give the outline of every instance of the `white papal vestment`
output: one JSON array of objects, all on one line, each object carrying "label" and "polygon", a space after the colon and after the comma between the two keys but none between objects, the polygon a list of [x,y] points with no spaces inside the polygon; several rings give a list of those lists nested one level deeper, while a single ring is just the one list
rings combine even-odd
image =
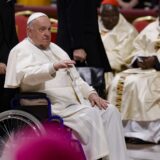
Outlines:
[{"label": "white papal vestment", "polygon": [[[126,151],[122,130],[121,121],[119,114],[117,110],[114,106],[110,105],[107,110],[100,110],[96,107],[92,109],[88,100],[87,99],[90,93],[95,92],[95,90],[86,83],[80,78],[78,73],[74,67],[71,69],[62,69],[55,71],[52,65],[60,60],[69,59],[67,54],[55,44],[51,43],[47,50],[41,50],[35,46],[27,39],[26,39],[14,47],[11,52],[8,60],[7,71],[6,76],[5,87],[13,88],[20,87],[21,91],[33,91],[46,92],[51,101],[52,105],[52,113],[60,115],[64,120],[64,124],[69,127],[72,128],[75,134],[74,134],[80,141],[84,150],[87,160],[95,160],[99,158],[104,157],[110,156],[110,160],[127,160]],[[73,81],[70,79],[74,79],[74,85],[72,83]],[[81,105],[80,102],[80,98],[81,100]],[[77,87],[75,90],[75,86]]]}]

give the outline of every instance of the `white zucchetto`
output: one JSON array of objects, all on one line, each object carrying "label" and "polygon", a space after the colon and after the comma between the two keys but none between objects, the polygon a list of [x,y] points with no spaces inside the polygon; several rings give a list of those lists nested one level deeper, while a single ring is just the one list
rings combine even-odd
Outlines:
[{"label": "white zucchetto", "polygon": [[47,15],[41,12],[38,12],[31,14],[28,19],[27,24],[28,24],[34,20],[42,16],[47,16]]}]

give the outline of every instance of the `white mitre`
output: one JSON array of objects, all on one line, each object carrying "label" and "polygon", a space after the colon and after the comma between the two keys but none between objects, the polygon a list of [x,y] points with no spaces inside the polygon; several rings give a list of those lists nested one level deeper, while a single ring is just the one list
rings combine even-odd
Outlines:
[{"label": "white mitre", "polygon": [[28,19],[27,24],[28,24],[34,20],[42,16],[47,16],[47,15],[41,12],[38,12],[31,14]]}]

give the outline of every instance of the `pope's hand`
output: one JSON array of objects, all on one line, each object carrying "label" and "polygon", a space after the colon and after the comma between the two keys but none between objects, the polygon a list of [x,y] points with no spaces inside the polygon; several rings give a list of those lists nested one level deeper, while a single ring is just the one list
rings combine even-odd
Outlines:
[{"label": "pope's hand", "polygon": [[0,63],[0,74],[5,74],[6,72],[6,64],[2,63]]},{"label": "pope's hand", "polygon": [[100,109],[107,109],[109,102],[106,100],[98,96],[98,94],[94,93],[93,93],[88,97],[90,98],[88,98],[90,102],[93,107],[96,106]]},{"label": "pope's hand", "polygon": [[54,69],[57,70],[64,68],[70,68],[74,66],[75,62],[76,61],[70,60],[61,60],[63,61],[59,61],[58,63],[53,64]]}]

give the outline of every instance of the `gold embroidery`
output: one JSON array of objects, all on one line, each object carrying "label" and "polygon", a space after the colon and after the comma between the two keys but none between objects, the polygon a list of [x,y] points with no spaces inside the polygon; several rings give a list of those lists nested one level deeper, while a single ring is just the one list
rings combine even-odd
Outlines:
[{"label": "gold embroidery", "polygon": [[124,84],[126,77],[127,76],[121,76],[118,81],[116,91],[117,91],[116,104],[115,106],[119,109],[120,113],[121,111],[122,97],[123,96]]},{"label": "gold embroidery", "polygon": [[155,45],[155,49],[156,51],[160,49],[160,34],[159,34],[156,41]]}]

